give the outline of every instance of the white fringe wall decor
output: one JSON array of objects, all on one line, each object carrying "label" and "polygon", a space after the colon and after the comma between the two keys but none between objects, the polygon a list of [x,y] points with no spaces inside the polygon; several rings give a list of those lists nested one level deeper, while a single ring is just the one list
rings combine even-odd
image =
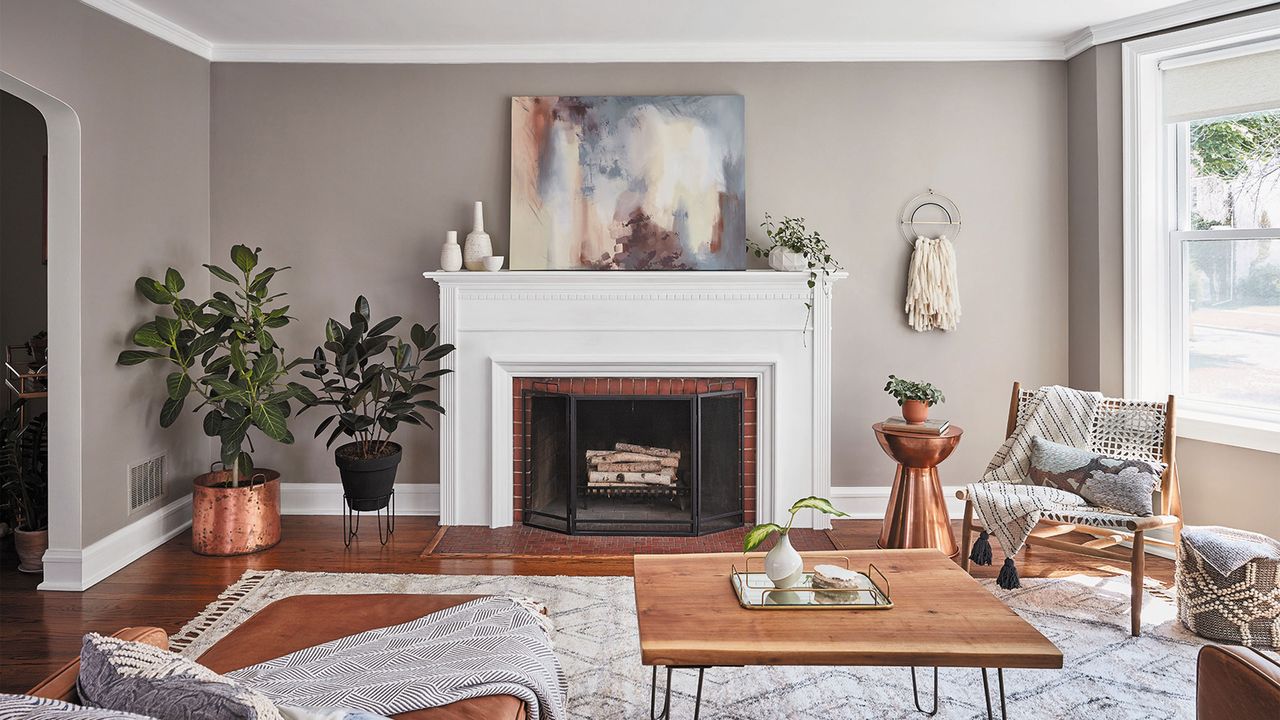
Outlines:
[{"label": "white fringe wall decor", "polygon": [[911,258],[905,309],[910,326],[920,333],[934,329],[949,331],[957,327],[961,312],[956,270],[955,247],[945,234],[937,238],[917,236]]}]

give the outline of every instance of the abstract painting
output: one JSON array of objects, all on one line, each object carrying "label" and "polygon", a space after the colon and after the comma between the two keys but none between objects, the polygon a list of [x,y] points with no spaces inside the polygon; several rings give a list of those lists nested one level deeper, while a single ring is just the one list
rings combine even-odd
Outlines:
[{"label": "abstract painting", "polygon": [[515,97],[512,101],[512,162],[510,251],[512,269],[607,270],[732,270],[746,267],[744,121],[744,102],[742,96],[561,96]]}]

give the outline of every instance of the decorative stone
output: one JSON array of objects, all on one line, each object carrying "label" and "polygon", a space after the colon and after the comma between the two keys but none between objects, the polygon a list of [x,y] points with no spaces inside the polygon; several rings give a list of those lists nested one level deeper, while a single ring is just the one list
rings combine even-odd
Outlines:
[{"label": "decorative stone", "polygon": [[861,575],[843,567],[827,564],[815,565],[812,577],[812,587],[819,588],[856,590],[862,588]]}]

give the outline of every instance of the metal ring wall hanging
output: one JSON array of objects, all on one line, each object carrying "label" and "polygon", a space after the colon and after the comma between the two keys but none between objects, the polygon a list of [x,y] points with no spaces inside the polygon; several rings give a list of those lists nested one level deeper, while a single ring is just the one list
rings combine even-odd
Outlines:
[{"label": "metal ring wall hanging", "polygon": [[[900,227],[904,238],[909,244],[914,245],[916,238],[920,236],[935,238],[945,234],[953,241],[959,235],[962,225],[959,209],[950,198],[936,193],[931,189],[912,198],[903,209]],[[917,215],[927,208],[937,208],[932,211],[936,218],[939,209],[946,219],[917,219]]]}]

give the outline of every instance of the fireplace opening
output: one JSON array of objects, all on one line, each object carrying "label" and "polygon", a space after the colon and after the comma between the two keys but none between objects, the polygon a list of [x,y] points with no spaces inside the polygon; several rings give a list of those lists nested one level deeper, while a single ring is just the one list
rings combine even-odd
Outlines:
[{"label": "fireplace opening", "polygon": [[701,380],[667,388],[667,394],[641,392],[645,385],[633,386],[627,391],[574,391],[574,383],[533,382],[524,387],[518,400],[517,427],[523,429],[517,466],[523,469],[517,504],[523,524],[569,534],[640,535],[700,535],[741,526],[746,520],[745,470],[747,391],[732,380]]}]

